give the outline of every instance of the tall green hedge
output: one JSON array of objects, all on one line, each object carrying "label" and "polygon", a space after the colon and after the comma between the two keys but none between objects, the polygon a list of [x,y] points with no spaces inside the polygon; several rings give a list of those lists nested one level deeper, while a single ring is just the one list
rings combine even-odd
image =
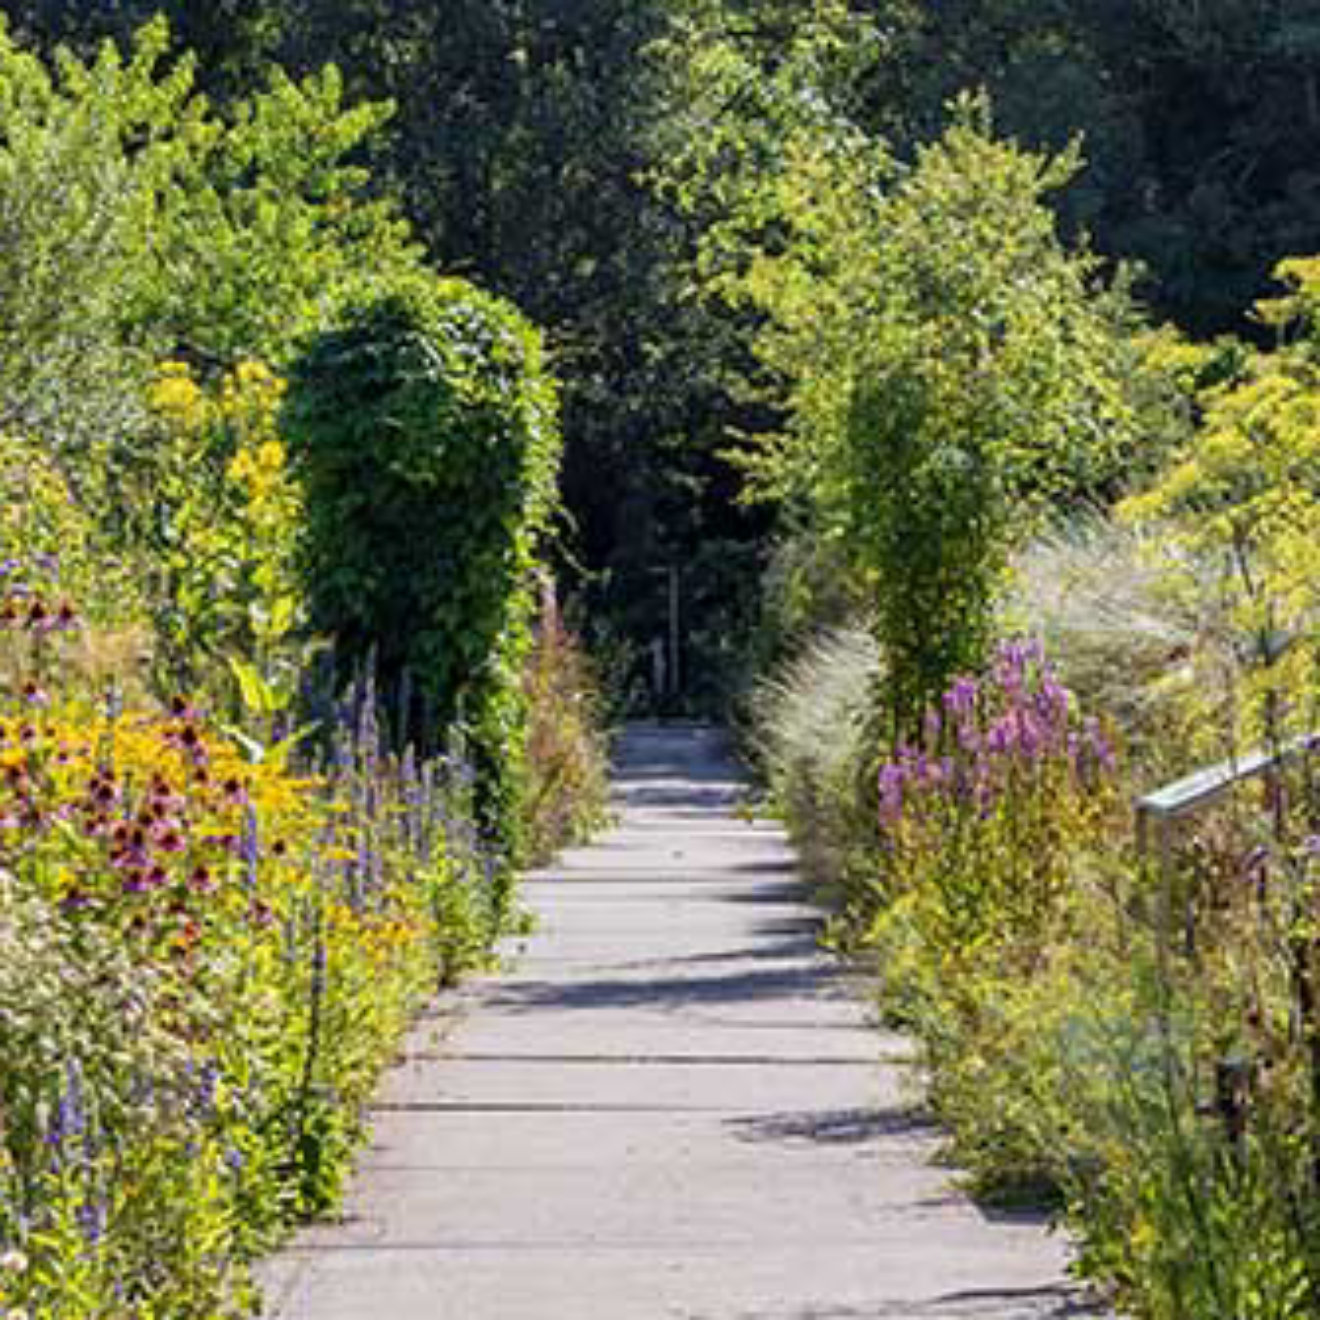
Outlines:
[{"label": "tall green hedge", "polygon": [[300,356],[291,374],[286,423],[307,503],[305,571],[314,627],[334,639],[341,676],[372,660],[399,740],[434,747],[456,723],[464,728],[475,765],[484,824],[516,857],[526,715],[517,680],[528,643],[537,550],[555,505],[560,446],[555,387],[546,369],[539,334],[511,306],[457,279],[425,279],[351,306]]}]

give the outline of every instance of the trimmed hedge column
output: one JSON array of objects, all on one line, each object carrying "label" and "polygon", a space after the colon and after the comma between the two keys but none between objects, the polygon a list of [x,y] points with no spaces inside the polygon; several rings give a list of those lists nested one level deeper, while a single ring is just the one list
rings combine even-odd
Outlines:
[{"label": "trimmed hedge column", "polygon": [[560,448],[555,387],[545,368],[540,336],[514,308],[460,280],[423,280],[347,309],[334,328],[317,337],[293,368],[286,408],[287,429],[305,491],[308,521],[304,565],[314,627],[334,639],[341,678],[374,658],[379,689],[393,713],[396,740],[434,749],[455,724],[464,728],[477,771],[482,822],[516,859],[526,720],[518,678],[529,640],[537,552],[555,503]]}]

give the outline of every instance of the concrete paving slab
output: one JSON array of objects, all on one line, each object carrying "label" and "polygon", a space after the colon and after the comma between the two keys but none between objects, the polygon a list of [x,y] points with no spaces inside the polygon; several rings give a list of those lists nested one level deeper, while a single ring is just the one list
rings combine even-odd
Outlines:
[{"label": "concrete paving slab", "polygon": [[616,828],[598,844],[571,852],[525,888],[541,922],[534,935],[510,947],[511,973],[470,986],[414,1032],[403,1063],[386,1078],[374,1107],[374,1143],[364,1154],[343,1221],[310,1229],[265,1269],[270,1320],[665,1320],[860,1320],[864,1317],[1024,1320],[1096,1315],[1066,1280],[1067,1246],[1037,1218],[986,1214],[965,1198],[938,1159],[941,1137],[921,1112],[909,1042],[874,1027],[860,984],[815,948],[818,921],[794,875],[792,853],[778,828],[734,815],[744,790],[713,729],[633,729],[619,744]]}]

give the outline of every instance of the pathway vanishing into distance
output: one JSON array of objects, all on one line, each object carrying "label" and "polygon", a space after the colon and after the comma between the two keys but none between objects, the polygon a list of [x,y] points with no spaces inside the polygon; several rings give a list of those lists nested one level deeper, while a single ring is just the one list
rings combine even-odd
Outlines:
[{"label": "pathway vanishing into distance", "polygon": [[267,1268],[268,1316],[286,1320],[875,1320],[1038,1320],[1088,1314],[1064,1283],[1065,1245],[1032,1219],[983,1213],[951,1187],[951,1172],[930,1162],[940,1140],[913,1109],[908,1046],[871,1025],[859,991],[815,945],[816,918],[795,878],[793,857],[779,828],[736,818],[739,778],[711,729],[637,727],[622,737],[617,758],[618,827],[529,881],[525,896],[541,921],[508,975],[476,983],[414,1033],[407,1061],[387,1078],[375,1115],[375,1141],[363,1160],[344,1224],[310,1230]]}]

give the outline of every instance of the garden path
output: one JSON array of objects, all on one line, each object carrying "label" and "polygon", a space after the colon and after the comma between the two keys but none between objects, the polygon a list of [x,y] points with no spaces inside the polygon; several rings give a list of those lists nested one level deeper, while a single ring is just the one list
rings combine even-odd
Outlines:
[{"label": "garden path", "polygon": [[700,727],[636,727],[622,737],[617,758],[618,827],[530,880],[525,897],[541,919],[509,975],[476,983],[414,1034],[406,1061],[387,1078],[375,1112],[375,1140],[362,1163],[344,1223],[310,1230],[267,1268],[268,1315],[283,1320],[711,1320],[1038,1320],[1088,1314],[1063,1279],[1067,1248],[1034,1219],[978,1211],[932,1160],[940,1139],[911,1106],[909,1045],[872,1024],[857,988],[815,945],[817,917],[806,902],[782,831],[735,815],[741,784],[716,732]]}]

